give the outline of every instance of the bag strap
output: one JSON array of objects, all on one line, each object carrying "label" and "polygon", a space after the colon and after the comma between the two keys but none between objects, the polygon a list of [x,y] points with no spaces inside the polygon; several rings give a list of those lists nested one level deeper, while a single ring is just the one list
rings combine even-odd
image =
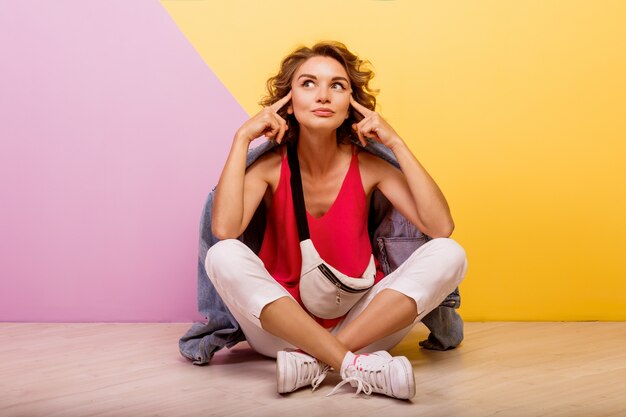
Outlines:
[{"label": "bag strap", "polygon": [[297,224],[300,241],[308,240],[310,237],[303,192],[299,162],[297,152],[297,142],[292,144],[291,143],[287,145],[288,160],[291,174],[290,178],[292,198]]}]

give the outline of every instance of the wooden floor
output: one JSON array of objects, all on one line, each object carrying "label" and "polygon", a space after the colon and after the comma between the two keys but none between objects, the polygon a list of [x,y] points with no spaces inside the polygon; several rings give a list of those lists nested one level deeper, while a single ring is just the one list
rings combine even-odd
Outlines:
[{"label": "wooden floor", "polygon": [[416,344],[428,334],[421,323],[391,354],[408,356],[413,363],[418,395],[411,401],[402,401],[378,395],[354,397],[354,390],[346,385],[333,397],[324,397],[339,380],[337,373],[329,375],[317,392],[303,389],[283,397],[276,393],[275,360],[259,356],[243,342],[232,349],[218,352],[209,366],[194,366],[178,353],[178,339],[191,324],[46,324],[0,323],[0,416],[63,416],[330,416],[539,416],[626,416],[626,322],[532,322],[466,323],[466,339],[458,349],[445,352],[425,351]]}]

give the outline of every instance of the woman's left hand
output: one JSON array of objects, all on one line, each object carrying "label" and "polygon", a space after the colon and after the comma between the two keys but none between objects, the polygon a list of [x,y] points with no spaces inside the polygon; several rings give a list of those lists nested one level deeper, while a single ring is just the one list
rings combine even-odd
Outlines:
[{"label": "woman's left hand", "polygon": [[363,146],[367,146],[366,137],[369,137],[383,144],[392,150],[397,145],[404,142],[391,126],[377,113],[365,107],[356,101],[352,95],[350,101],[351,105],[365,118],[359,122],[352,125],[353,130],[357,133],[359,140]]}]

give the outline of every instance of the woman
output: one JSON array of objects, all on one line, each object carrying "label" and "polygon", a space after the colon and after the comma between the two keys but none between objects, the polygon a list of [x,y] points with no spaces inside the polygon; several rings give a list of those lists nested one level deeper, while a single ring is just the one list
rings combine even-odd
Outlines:
[{"label": "woman", "polygon": [[[331,368],[340,372],[342,381],[335,389],[347,382],[368,394],[375,392],[402,399],[412,398],[416,391],[411,363],[404,357],[393,357],[388,353],[422,317],[436,307],[463,279],[467,266],[464,249],[450,238],[454,225],[446,200],[436,184],[392,127],[374,110],[376,101],[367,85],[374,73],[363,68],[363,62],[339,42],[321,42],[310,48],[299,48],[283,60],[279,74],[268,81],[269,95],[262,110],[238,129],[217,186],[213,208],[212,231],[221,241],[209,248],[205,264],[208,276],[238,322],[252,348],[262,354],[277,358],[278,391],[283,394],[311,384],[314,390]],[[301,256],[289,181],[291,174],[284,145],[264,155],[246,170],[246,157],[250,142],[262,135],[281,144],[294,144],[297,150],[308,225],[313,243],[325,261],[346,275],[359,278],[367,266],[372,250],[367,231],[368,204],[373,191],[379,189],[400,213],[425,234],[434,238],[415,251],[397,270],[387,276],[378,268],[373,288],[343,317],[327,320],[315,317],[303,305],[299,290]],[[262,246],[258,256],[237,239],[247,227],[260,204],[267,208],[267,222]],[[400,164],[401,170],[351,144],[351,138],[365,146],[368,140],[376,140],[391,149]]]}]

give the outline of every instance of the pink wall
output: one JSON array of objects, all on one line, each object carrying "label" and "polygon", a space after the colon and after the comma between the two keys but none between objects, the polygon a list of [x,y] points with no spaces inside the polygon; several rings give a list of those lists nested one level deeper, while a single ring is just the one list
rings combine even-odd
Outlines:
[{"label": "pink wall", "polygon": [[233,134],[248,116],[202,60],[157,1],[98,1],[82,2],[0,2],[0,264],[0,320],[56,322],[116,321],[120,322],[189,321],[202,318],[196,313],[196,276],[199,217],[206,195],[217,181]]}]

